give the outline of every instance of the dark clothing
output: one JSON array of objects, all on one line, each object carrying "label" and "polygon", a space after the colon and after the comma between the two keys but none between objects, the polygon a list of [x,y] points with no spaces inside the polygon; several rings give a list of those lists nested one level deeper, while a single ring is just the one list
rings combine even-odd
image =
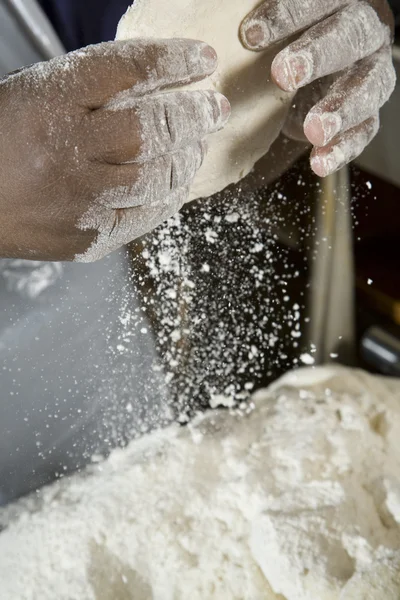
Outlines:
[{"label": "dark clothing", "polygon": [[69,51],[89,45],[114,39],[118,23],[121,17],[132,3],[132,0],[38,0],[54,27],[65,47]]},{"label": "dark clothing", "polygon": [[[73,50],[84,46],[114,39],[117,26],[119,20],[133,0],[38,0],[52,23],[67,51]],[[395,14],[396,25],[400,26],[400,0],[388,0]]]},{"label": "dark clothing", "polygon": [[399,26],[400,24],[400,0],[389,0],[389,4],[390,4],[395,15],[396,21],[396,25]]}]

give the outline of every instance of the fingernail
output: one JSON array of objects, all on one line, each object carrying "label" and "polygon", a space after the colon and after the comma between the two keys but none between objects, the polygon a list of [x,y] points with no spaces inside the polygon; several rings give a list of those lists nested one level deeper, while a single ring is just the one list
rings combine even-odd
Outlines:
[{"label": "fingernail", "polygon": [[312,156],[310,161],[312,170],[313,170],[316,175],[322,178],[326,177],[329,173],[327,169],[326,161],[322,157],[316,156]]},{"label": "fingernail", "polygon": [[322,127],[325,137],[324,141],[324,145],[330,141],[341,131],[342,127],[342,120],[339,114],[332,113],[328,113],[321,115],[320,120],[321,118],[321,123]]},{"label": "fingernail", "polygon": [[277,82],[285,91],[294,91],[310,82],[313,71],[313,64],[309,57],[302,54],[296,54],[298,55],[287,56],[283,57],[279,54],[274,61],[273,68],[274,75]]},{"label": "fingernail", "polygon": [[224,123],[228,120],[231,114],[231,105],[227,98],[221,94],[217,93],[216,96],[218,103],[219,103],[221,119]]},{"label": "fingernail", "polygon": [[337,147],[336,148],[332,148],[329,154],[322,155],[315,155],[311,157],[311,166],[314,172],[320,177],[326,177],[332,174],[338,170],[346,164],[346,161],[342,151]]},{"label": "fingernail", "polygon": [[333,113],[313,114],[315,113],[310,112],[305,121],[304,126],[304,130],[307,137],[313,145],[321,147],[329,143],[342,129],[342,119],[339,114]]},{"label": "fingernail", "polygon": [[265,46],[269,41],[270,37],[270,33],[268,28],[266,24],[262,22],[251,22],[244,26],[242,30],[242,35],[245,45],[252,49],[256,49]]},{"label": "fingernail", "polygon": [[203,65],[205,69],[210,71],[214,71],[217,66],[218,60],[217,53],[212,47],[208,45],[204,45],[200,53],[200,57]]}]

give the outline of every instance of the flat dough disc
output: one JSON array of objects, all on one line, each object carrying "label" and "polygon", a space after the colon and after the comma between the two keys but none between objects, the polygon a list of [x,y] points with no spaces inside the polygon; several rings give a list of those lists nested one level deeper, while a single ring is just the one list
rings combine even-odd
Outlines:
[{"label": "flat dough disc", "polygon": [[207,80],[191,85],[189,89],[214,89],[226,95],[232,104],[232,116],[227,128],[209,137],[209,150],[204,163],[192,185],[190,199],[209,196],[240,180],[250,172],[256,162],[267,152],[281,130],[292,96],[279,90],[270,80],[270,70],[272,59],[276,52],[257,53],[246,50],[240,42],[238,35],[240,24],[245,16],[259,4],[259,0],[170,0],[166,5],[165,0],[138,0],[121,19],[117,33],[117,39],[128,39],[140,37],[171,38],[186,38],[197,39],[208,43],[218,52],[219,66],[217,72]]}]

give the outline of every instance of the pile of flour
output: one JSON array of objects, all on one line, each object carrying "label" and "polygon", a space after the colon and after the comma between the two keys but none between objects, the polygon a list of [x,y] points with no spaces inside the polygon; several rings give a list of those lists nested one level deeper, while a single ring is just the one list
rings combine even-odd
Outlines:
[{"label": "pile of flour", "polygon": [[127,449],[114,452],[107,462],[94,464],[89,472],[58,483],[0,513],[0,522],[5,528],[0,535],[0,597],[9,600],[184,600],[283,600],[397,600],[400,596],[400,382],[375,378],[363,373],[340,368],[305,369],[289,374],[272,387],[256,395],[252,412],[213,411],[183,429],[176,425],[133,442]]}]

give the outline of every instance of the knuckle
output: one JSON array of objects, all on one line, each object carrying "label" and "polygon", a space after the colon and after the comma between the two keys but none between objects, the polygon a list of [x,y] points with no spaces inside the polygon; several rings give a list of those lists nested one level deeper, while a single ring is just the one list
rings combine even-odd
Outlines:
[{"label": "knuckle", "polygon": [[300,17],[302,10],[302,3],[299,3],[298,0],[288,0],[287,2],[283,3],[281,8],[282,14],[282,21],[288,24],[287,29],[292,30],[296,30],[299,22],[302,22]]},{"label": "knuckle", "polygon": [[178,155],[170,155],[169,160],[169,191],[172,191],[178,188],[180,184],[180,178],[182,171],[181,164],[177,156]]},{"label": "knuckle", "polygon": [[193,73],[198,65],[198,61],[195,60],[195,54],[193,45],[188,44],[184,44],[179,47],[179,51],[178,56],[176,67],[176,71],[183,75],[185,78],[189,78]]},{"label": "knuckle", "polygon": [[373,68],[370,70],[369,77],[369,85],[374,87],[378,96],[378,103],[380,107],[389,99],[395,89],[397,77],[396,71],[392,59],[391,51],[385,52],[383,55],[381,51],[376,54]]},{"label": "knuckle", "polygon": [[161,152],[166,147],[173,147],[177,142],[178,138],[180,121],[177,106],[173,98],[165,98],[157,101],[153,104],[151,119],[151,131],[149,131],[149,136],[153,135],[153,141],[156,151]]}]

